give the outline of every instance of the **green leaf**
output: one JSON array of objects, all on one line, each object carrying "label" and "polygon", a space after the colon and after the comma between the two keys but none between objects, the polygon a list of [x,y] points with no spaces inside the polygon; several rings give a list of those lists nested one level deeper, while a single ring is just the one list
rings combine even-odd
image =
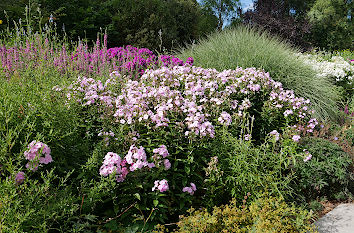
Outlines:
[{"label": "green leaf", "polygon": [[189,176],[190,172],[190,167],[186,166],[185,169],[185,171]]},{"label": "green leaf", "polygon": [[182,209],[185,205],[184,201],[180,202],[180,209]]},{"label": "green leaf", "polygon": [[139,193],[135,193],[134,196],[139,200],[141,200],[141,198]]},{"label": "green leaf", "polygon": [[158,205],[159,201],[157,200],[153,200],[153,203],[155,207]]}]

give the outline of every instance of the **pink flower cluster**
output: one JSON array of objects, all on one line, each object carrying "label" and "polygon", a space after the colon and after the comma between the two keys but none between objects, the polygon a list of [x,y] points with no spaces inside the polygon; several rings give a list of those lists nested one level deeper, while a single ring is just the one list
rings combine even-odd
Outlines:
[{"label": "pink flower cluster", "polygon": [[124,181],[125,178],[129,172],[128,168],[126,166],[126,160],[122,160],[120,156],[117,154],[112,152],[108,152],[104,159],[103,164],[100,169],[100,175],[105,176],[105,177],[111,174],[116,174],[116,179],[119,183],[120,182]]},{"label": "pink flower cluster", "polygon": [[[178,127],[187,128],[184,135],[188,136],[192,134],[196,135],[214,137],[214,123],[216,118],[219,123],[228,125],[235,119],[243,116],[245,112],[252,108],[251,98],[258,93],[269,93],[269,99],[265,99],[265,105],[275,112],[280,112],[286,117],[292,115],[295,121],[302,124],[309,124],[303,127],[313,127],[317,122],[313,121],[306,123],[304,119],[312,114],[309,107],[310,101],[303,98],[295,97],[293,91],[283,89],[282,84],[271,79],[269,74],[254,68],[230,70],[219,72],[214,69],[205,69],[197,67],[183,66],[176,66],[172,68],[163,67],[157,70],[147,70],[139,81],[128,80],[122,90],[121,94],[115,99],[114,114],[116,121],[122,124],[153,124],[157,127],[168,127],[172,122],[170,116],[182,117],[178,123]],[[231,116],[228,111],[235,113]]]},{"label": "pink flower cluster", "polygon": [[230,125],[232,121],[232,118],[230,114],[224,111],[223,111],[218,119],[218,120],[221,124]]},{"label": "pink flower cluster", "polygon": [[160,147],[153,150],[153,153],[161,155],[164,159],[165,158],[170,155],[169,154],[169,153],[166,146],[164,145],[160,145]]},{"label": "pink flower cluster", "polygon": [[[47,164],[52,162],[53,161],[51,155],[50,156],[51,151],[49,147],[45,144],[41,142],[33,140],[28,146],[28,150],[24,152],[24,154],[25,158],[29,161],[26,165],[26,168],[31,169],[29,170],[35,171],[37,170],[40,164]],[[44,155],[44,157],[41,156]]]},{"label": "pink flower cluster", "polygon": [[[302,132],[312,133],[313,132],[315,127],[319,124],[316,118],[311,118],[307,123],[306,125],[302,125],[300,124],[291,126],[290,128],[291,128],[295,131],[295,135],[293,136],[293,140],[297,142],[301,138],[299,134]],[[321,129],[322,128],[325,126],[321,125]]]},{"label": "pink flower cluster", "polygon": [[[96,80],[92,78],[78,77],[77,81],[73,82],[70,86],[66,88],[67,92],[66,96],[69,100],[73,99],[84,106],[89,105],[94,105],[100,106],[102,105],[108,107],[113,107],[114,96],[113,93],[107,90],[109,85],[115,84],[116,78],[121,76],[116,73],[110,77],[103,85],[100,80]],[[61,91],[62,89],[56,86],[52,90]]]},{"label": "pink flower cluster", "polygon": [[[155,161],[157,161],[157,164],[160,165],[161,155],[163,159],[164,158],[165,158],[170,155],[169,154],[169,153],[166,146],[165,145],[161,145],[160,147],[153,150],[153,153],[155,153],[154,158]],[[165,169],[166,170],[170,169],[171,165],[169,159],[164,159],[163,162]]]},{"label": "pink flower cluster", "polygon": [[138,149],[135,145],[131,145],[130,149],[129,149],[128,153],[125,157],[125,159],[130,166],[130,171],[135,171],[136,169],[140,169],[144,167],[148,167],[150,168],[155,167],[155,164],[153,163],[148,163],[147,160],[146,154],[144,149],[141,145]]},{"label": "pink flower cluster", "polygon": [[298,142],[300,140],[301,136],[299,135],[293,135],[292,139],[294,142]]},{"label": "pink flower cluster", "polygon": [[186,64],[193,65],[194,60],[190,56],[185,62],[179,58],[169,55],[163,55],[157,56],[150,50],[146,48],[138,48],[128,45],[124,47],[117,47],[111,48],[107,50],[108,59],[113,63],[114,70],[116,70],[123,73],[128,72],[138,72],[142,75],[147,68],[155,68],[161,66],[171,67],[174,66],[182,66]]},{"label": "pink flower cluster", "polygon": [[[104,159],[103,163],[100,169],[100,175],[106,177],[113,173],[117,175],[116,178],[118,182],[123,182],[129,172],[132,172],[141,169],[145,167],[152,168],[156,167],[154,162],[148,162],[146,153],[144,147],[140,146],[139,148],[134,145],[131,145],[127,153],[123,160],[118,154],[112,152],[108,152]],[[161,160],[160,156],[164,158],[163,162],[165,170],[170,169],[171,165],[170,161],[166,157],[170,155],[165,145],[161,145],[160,147],[153,150],[154,156],[152,157],[157,163],[160,167]]]},{"label": "pink flower cluster", "polygon": [[186,187],[185,186],[182,190],[182,192],[187,192],[191,195],[195,194],[194,193],[197,189],[195,184],[194,183],[190,183],[190,186]]},{"label": "pink flower cluster", "polygon": [[274,136],[276,142],[277,141],[278,141],[280,137],[280,134],[276,131],[278,130],[274,130],[270,132],[270,135]]},{"label": "pink flower cluster", "polygon": [[168,182],[168,181],[164,179],[162,180],[156,180],[154,183],[154,188],[153,186],[152,191],[159,190],[160,192],[164,192],[168,190],[169,189]]},{"label": "pink flower cluster", "polygon": [[80,78],[68,88],[67,98],[74,98],[84,105],[96,104],[109,119],[114,119],[114,123],[129,125],[143,124],[143,125],[156,128],[161,127],[177,127],[183,130],[186,137],[202,136],[214,137],[216,123],[230,125],[233,120],[238,120],[254,107],[250,100],[260,94],[265,95],[264,106],[275,114],[282,114],[286,119],[291,117],[290,121],[297,123],[296,127],[306,128],[311,131],[318,123],[314,118],[307,122],[305,121],[312,113],[309,106],[310,101],[303,98],[295,97],[293,91],[283,89],[282,84],[271,79],[269,74],[254,68],[230,70],[219,72],[214,69],[206,69],[185,65],[186,66],[163,67],[156,70],[146,70],[139,80],[134,80],[130,77],[126,77],[126,82],[121,84],[121,93],[113,93],[107,89],[108,84],[114,84],[117,78],[123,79],[117,72],[113,72],[104,85],[99,81],[88,78]]},{"label": "pink flower cluster", "polygon": [[306,162],[310,160],[311,160],[312,156],[313,155],[309,153],[309,150],[308,152],[305,148],[304,151],[306,155],[306,156],[303,161]]},{"label": "pink flower cluster", "polygon": [[20,185],[21,184],[24,182],[25,178],[25,173],[21,171],[22,172],[18,172],[16,175],[15,180],[16,184]]}]

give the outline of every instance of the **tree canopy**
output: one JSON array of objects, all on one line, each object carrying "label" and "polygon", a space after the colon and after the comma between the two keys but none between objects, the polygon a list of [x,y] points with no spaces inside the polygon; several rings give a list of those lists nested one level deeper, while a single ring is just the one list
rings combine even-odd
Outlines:
[{"label": "tree canopy", "polygon": [[240,6],[240,1],[238,0],[201,0],[201,4],[208,9],[211,9],[217,17],[218,19],[218,29],[220,30],[224,27],[226,22],[230,21],[231,19],[237,15],[237,10]]},{"label": "tree canopy", "polygon": [[[33,0],[29,2],[28,0],[8,0],[0,2],[0,9],[5,9],[9,18],[10,24],[20,18],[24,19],[24,9],[30,2],[31,8],[32,16],[40,17],[36,9],[41,9],[42,24],[47,23],[51,13],[54,17],[54,22],[57,26],[58,30],[62,29],[64,24],[65,30],[70,37],[74,39],[78,37],[95,40],[97,36],[97,32],[107,29],[109,40],[111,46],[118,46],[130,44],[137,46],[146,47],[153,49],[165,48],[169,50],[174,47],[195,40],[204,35],[214,30],[217,25],[217,19],[210,10],[202,8],[196,0],[171,0],[167,1],[161,0],[73,0]],[[6,20],[4,12],[0,12],[0,19]],[[3,30],[9,22],[4,22],[2,26]]]},{"label": "tree canopy", "polygon": [[53,23],[59,31],[64,30],[71,39],[84,38],[95,41],[98,32],[107,30],[109,40],[109,46],[120,46],[129,44],[141,47],[147,47],[153,50],[165,49],[170,50],[203,37],[216,29],[222,30],[228,24],[237,25],[241,23],[248,24],[270,32],[304,49],[316,47],[329,50],[353,48],[354,29],[352,15],[354,11],[354,1],[350,0],[255,0],[253,10],[242,13],[240,0],[124,0],[2,0],[0,4],[0,18],[2,22],[0,29],[5,29],[9,23],[11,28],[22,19],[22,25],[31,24],[35,31],[49,23],[49,19],[52,14]]},{"label": "tree canopy", "polygon": [[354,34],[353,21],[350,13],[353,12],[354,4],[352,0],[256,0],[254,10],[246,12],[244,18],[246,23],[268,31],[281,37],[302,48],[307,49],[313,47],[318,47],[322,49],[327,49],[331,50],[338,49],[354,48],[353,44]]}]

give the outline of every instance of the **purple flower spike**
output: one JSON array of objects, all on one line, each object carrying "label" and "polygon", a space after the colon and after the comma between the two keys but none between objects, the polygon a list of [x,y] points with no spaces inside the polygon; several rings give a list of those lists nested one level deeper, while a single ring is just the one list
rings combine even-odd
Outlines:
[{"label": "purple flower spike", "polygon": [[25,178],[25,173],[21,171],[22,172],[18,172],[16,175],[15,180],[16,184],[20,185],[21,184],[24,182]]}]

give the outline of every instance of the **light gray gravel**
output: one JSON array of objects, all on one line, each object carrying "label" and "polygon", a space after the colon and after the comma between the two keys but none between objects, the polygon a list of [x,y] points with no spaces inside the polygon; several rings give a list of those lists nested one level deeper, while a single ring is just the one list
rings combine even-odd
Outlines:
[{"label": "light gray gravel", "polygon": [[350,203],[348,204],[341,204],[331,211],[318,220],[315,224],[317,226],[320,233],[354,233],[354,203]]}]

